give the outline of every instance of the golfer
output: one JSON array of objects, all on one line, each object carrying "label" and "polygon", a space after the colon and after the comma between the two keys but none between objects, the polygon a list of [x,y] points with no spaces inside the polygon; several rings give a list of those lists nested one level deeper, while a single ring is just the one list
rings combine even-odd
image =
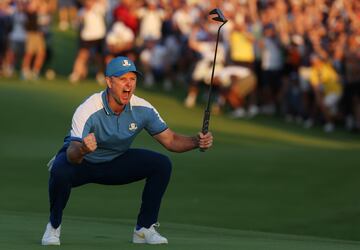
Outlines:
[{"label": "golfer", "polygon": [[200,133],[193,137],[176,134],[168,127],[155,108],[148,102],[134,95],[137,79],[142,74],[138,72],[134,63],[126,57],[115,57],[106,67],[106,89],[87,98],[76,110],[73,116],[70,132],[64,139],[64,144],[55,157],[49,162],[50,172],[49,186],[50,216],[42,241],[42,245],[60,245],[60,234],[63,211],[66,206],[72,188],[91,183],[110,185],[122,185],[145,179],[146,181],[142,196],[142,201],[133,235],[133,243],[162,244],[167,244],[168,240],[156,231],[158,216],[162,198],[167,187],[171,173],[171,162],[167,156],[150,150],[130,148],[131,144],[137,135],[144,129],[167,149],[174,152],[183,152],[198,148],[207,149],[212,146],[213,137],[211,133],[204,134]]}]

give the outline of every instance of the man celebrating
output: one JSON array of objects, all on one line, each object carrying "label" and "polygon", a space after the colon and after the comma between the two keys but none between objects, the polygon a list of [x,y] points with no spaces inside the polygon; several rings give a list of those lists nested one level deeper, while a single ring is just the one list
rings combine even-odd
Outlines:
[{"label": "man celebrating", "polygon": [[145,149],[136,149],[130,148],[131,143],[143,128],[167,149],[174,152],[183,152],[198,148],[207,149],[212,146],[213,137],[211,133],[204,134],[200,133],[196,136],[183,136],[172,131],[162,119],[156,109],[148,102],[134,95],[137,79],[140,74],[131,60],[126,57],[116,57],[108,64],[106,70],[106,90],[92,95],[77,108],[73,117],[70,133],[65,138],[63,146],[54,158],[49,162],[50,172],[49,187],[50,209],[50,219],[42,239],[42,245],[60,245],[60,233],[63,210],[67,203],[72,188],[89,183],[112,185],[120,185],[146,179],[145,185],[142,196],[142,202],[133,236],[133,243],[162,244],[167,244],[168,240],[156,231],[158,215],[162,198],[168,184],[171,172],[171,163],[167,156]]}]

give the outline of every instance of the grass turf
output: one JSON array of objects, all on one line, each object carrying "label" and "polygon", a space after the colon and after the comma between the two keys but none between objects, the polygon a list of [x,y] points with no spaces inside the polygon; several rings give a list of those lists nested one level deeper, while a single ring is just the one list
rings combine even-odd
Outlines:
[{"label": "grass turf", "polygon": [[[283,123],[279,118],[260,117],[250,120],[232,120],[222,116],[212,116],[210,125],[215,137],[214,147],[206,153],[195,151],[182,154],[168,153],[149,136],[143,132],[136,140],[133,147],[144,147],[163,152],[172,158],[174,167],[171,182],[163,201],[160,217],[162,224],[161,230],[170,240],[169,249],[248,249],[358,249],[360,237],[360,203],[358,198],[360,166],[360,137],[341,130],[329,135],[322,132],[320,128],[305,130],[296,125]],[[0,139],[1,178],[0,187],[0,249],[41,249],[39,242],[48,218],[47,183],[48,174],[45,165],[48,160],[61,146],[63,138],[68,131],[74,109],[90,94],[101,89],[92,81],[86,81],[77,86],[71,86],[63,76],[70,73],[75,48],[75,33],[54,33],[54,60],[51,65],[61,75],[55,81],[24,82],[14,79],[0,79]],[[61,248],[70,249],[146,249],[155,247],[133,245],[129,243],[139,205],[143,182],[119,187],[90,185],[74,189],[65,212]],[[148,91],[138,89],[137,94],[149,100],[173,129],[183,134],[195,134],[201,127],[203,111],[200,107],[190,110],[182,107],[183,94],[181,90],[166,94],[156,90]]]},{"label": "grass turf", "polygon": [[[205,153],[194,151],[182,154],[168,153],[144,132],[136,140],[133,146],[151,148],[167,154],[173,159],[174,169],[170,186],[164,198],[160,216],[161,230],[171,241],[170,249],[354,249],[359,247],[357,242],[360,238],[360,203],[358,198],[359,156],[360,143],[359,136],[340,131],[327,136],[318,129],[306,131],[296,126],[285,124],[276,119],[260,117],[253,120],[232,120],[222,116],[214,116],[210,122],[215,138],[214,148]],[[46,161],[58,150],[69,127],[72,114],[77,105],[88,95],[102,89],[90,81],[78,86],[70,86],[61,78],[52,82],[24,83],[14,79],[0,81],[1,144],[0,149],[2,180],[0,184],[0,249],[38,249],[38,244],[48,217]],[[94,249],[103,248],[141,249],[145,247],[130,245],[129,241],[139,205],[143,182],[119,187],[111,186],[89,185],[74,189],[65,213],[63,228],[63,247],[67,249]],[[136,94],[146,97],[160,112],[171,128],[181,133],[194,134],[201,128],[202,111],[199,107],[192,110],[184,109],[180,101],[160,92],[139,90]]]},{"label": "grass turf", "polygon": [[[231,250],[236,249],[259,250],[267,249],[272,250],[307,250],[311,249],[324,250],[347,250],[358,249],[360,246],[359,242],[290,235],[265,233],[209,227],[168,223],[162,231],[169,236],[170,245],[164,246],[153,246],[135,245],[130,242],[131,237],[132,221],[127,220],[113,219],[77,217],[69,216],[64,222],[61,248],[70,250],[87,249],[157,249],[190,250],[194,249],[201,250]],[[39,245],[39,236],[42,232],[43,224],[39,222],[43,220],[42,214],[26,213],[1,213],[0,218],[2,222],[0,226],[0,240],[2,249],[27,249],[31,250],[44,249],[44,247]],[[20,223],[23,227],[18,227]]]}]

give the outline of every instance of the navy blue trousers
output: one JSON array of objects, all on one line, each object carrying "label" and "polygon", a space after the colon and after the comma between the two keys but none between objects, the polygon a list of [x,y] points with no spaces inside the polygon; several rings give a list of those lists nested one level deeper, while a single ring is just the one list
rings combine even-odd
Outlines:
[{"label": "navy blue trousers", "polygon": [[55,229],[61,224],[63,211],[69,199],[72,188],[90,183],[94,183],[108,185],[121,185],[147,179],[143,190],[141,207],[137,220],[137,225],[141,227],[149,227],[157,221],[161,202],[169,181],[171,173],[171,163],[168,157],[156,152],[143,149],[130,149],[122,155],[109,162],[96,164],[90,163],[85,160],[79,165],[70,164],[67,159],[65,150],[61,150],[57,155],[50,173],[49,186],[50,212],[50,222]]}]

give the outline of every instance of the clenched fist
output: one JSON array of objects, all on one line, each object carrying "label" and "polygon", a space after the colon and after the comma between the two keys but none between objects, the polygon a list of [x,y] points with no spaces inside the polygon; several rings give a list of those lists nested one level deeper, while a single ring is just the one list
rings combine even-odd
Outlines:
[{"label": "clenched fist", "polygon": [[211,132],[204,134],[200,132],[199,131],[197,138],[198,136],[198,140],[199,148],[200,148],[204,150],[210,148],[212,145],[213,141],[213,137],[211,133]]},{"label": "clenched fist", "polygon": [[95,151],[97,147],[97,143],[96,138],[94,134],[95,133],[90,133],[84,138],[83,139],[81,148],[84,154],[90,153]]}]

